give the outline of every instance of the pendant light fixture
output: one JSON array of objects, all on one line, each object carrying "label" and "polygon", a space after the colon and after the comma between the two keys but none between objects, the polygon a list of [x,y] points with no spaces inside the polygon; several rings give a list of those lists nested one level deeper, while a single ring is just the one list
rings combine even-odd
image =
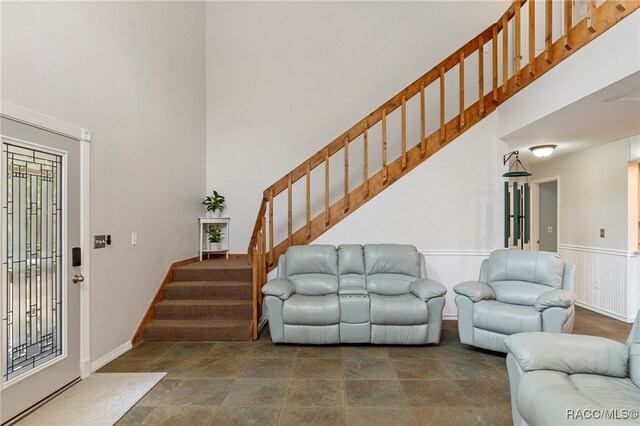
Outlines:
[{"label": "pendant light fixture", "polygon": [[[524,244],[528,244],[530,239],[530,190],[528,179],[531,175],[526,169],[519,159],[519,151],[513,151],[503,156],[503,165],[505,165],[514,157],[507,172],[502,175],[507,179],[504,183],[504,248],[510,247],[509,240],[511,236],[511,221],[513,224],[513,242],[512,246],[519,246],[523,248]],[[514,208],[511,212],[511,204]]]}]

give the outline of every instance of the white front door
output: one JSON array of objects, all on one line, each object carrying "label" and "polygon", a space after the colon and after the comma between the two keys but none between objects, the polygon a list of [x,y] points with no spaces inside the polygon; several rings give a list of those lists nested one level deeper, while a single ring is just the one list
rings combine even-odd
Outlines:
[{"label": "white front door", "polygon": [[81,245],[80,142],[75,140],[8,119],[1,118],[2,147],[0,200],[2,207],[1,221],[2,235],[0,250],[2,261],[2,312],[1,339],[0,423],[9,420],[71,382],[80,377],[80,284],[73,283],[73,276],[82,277],[81,266],[72,266],[72,249]]}]

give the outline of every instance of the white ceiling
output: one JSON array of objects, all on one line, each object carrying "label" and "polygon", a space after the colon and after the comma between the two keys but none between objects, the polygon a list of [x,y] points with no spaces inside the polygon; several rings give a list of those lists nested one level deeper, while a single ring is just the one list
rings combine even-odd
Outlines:
[{"label": "white ceiling", "polygon": [[[640,134],[640,72],[637,72],[578,101],[544,117],[510,134],[504,138],[510,150],[519,150],[521,160],[527,164],[535,163],[634,135]],[[537,158],[530,152],[529,147],[543,144],[555,144],[559,145],[550,157]]]}]

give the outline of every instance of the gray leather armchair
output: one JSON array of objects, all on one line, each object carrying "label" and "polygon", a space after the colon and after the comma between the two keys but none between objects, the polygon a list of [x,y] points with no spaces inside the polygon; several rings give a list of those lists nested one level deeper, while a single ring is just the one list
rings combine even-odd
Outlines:
[{"label": "gray leather armchair", "polygon": [[574,265],[564,264],[557,253],[534,251],[506,250],[495,250],[482,264],[479,280],[461,283],[454,287],[456,304],[458,308],[458,328],[461,342],[494,351],[508,352],[503,340],[508,336],[517,333],[535,331],[562,333],[571,333],[573,329],[575,296],[573,292],[575,277]]},{"label": "gray leather armchair", "polygon": [[332,246],[315,245],[290,247],[279,260],[277,278],[268,282],[262,289],[268,310],[270,331],[273,342],[311,344],[354,343],[405,344],[438,343],[440,338],[445,289],[440,283],[427,279],[424,257],[412,246],[387,244],[367,245],[341,245],[337,250]]},{"label": "gray leather armchair", "polygon": [[610,424],[640,424],[637,413],[640,408],[640,312],[639,312],[626,344],[595,336],[563,335],[535,332],[524,333],[508,337],[505,341],[508,350],[507,361],[510,383],[513,421],[515,425]]}]

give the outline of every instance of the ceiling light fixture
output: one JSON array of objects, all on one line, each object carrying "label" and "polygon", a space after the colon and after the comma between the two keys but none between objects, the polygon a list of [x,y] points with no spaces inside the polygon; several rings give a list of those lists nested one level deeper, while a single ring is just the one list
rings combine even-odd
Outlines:
[{"label": "ceiling light fixture", "polygon": [[546,157],[552,154],[552,153],[558,145],[546,144],[548,145],[542,145],[534,146],[529,148],[532,153],[537,157]]}]

